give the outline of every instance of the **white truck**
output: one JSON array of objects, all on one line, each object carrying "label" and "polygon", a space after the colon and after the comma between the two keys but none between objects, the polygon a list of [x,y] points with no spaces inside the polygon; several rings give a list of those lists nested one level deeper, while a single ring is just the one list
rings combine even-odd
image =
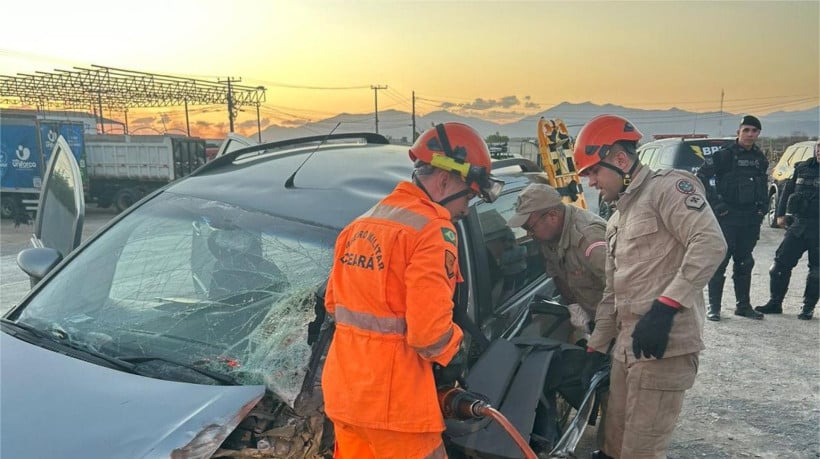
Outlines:
[{"label": "white truck", "polygon": [[148,193],[178,178],[188,175],[206,162],[206,145],[203,139],[172,135],[85,135],[86,170],[89,183],[87,197],[101,207],[108,207],[113,204],[118,211],[122,211]]}]

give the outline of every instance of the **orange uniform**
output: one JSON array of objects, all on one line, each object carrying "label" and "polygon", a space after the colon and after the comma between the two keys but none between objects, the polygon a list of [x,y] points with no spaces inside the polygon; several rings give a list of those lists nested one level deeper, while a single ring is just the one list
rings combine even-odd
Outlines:
[{"label": "orange uniform", "polygon": [[448,211],[434,202],[417,186],[403,181],[385,198],[345,228],[336,242],[334,262],[326,292],[326,310],[335,317],[336,329],[324,367],[322,380],[326,413],[335,423],[364,428],[409,433],[443,432],[444,424],[438,403],[433,373],[433,362],[446,366],[458,350],[463,336],[462,330],[452,321],[453,295],[456,283],[460,280],[457,257],[458,249],[456,234]]}]

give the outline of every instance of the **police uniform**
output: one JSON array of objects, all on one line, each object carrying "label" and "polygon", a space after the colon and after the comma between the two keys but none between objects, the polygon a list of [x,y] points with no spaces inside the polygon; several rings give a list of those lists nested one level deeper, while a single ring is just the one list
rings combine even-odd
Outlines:
[{"label": "police uniform", "polygon": [[340,234],[335,247],[335,257],[326,292],[325,307],[336,321],[336,328],[323,371],[322,380],[326,412],[336,428],[337,457],[445,457],[441,436],[444,425],[438,402],[433,371],[433,362],[446,366],[458,350],[463,336],[462,331],[452,320],[453,292],[459,279],[456,234],[447,209],[435,203],[415,184],[402,182],[380,202],[345,228]]},{"label": "police uniform", "polygon": [[560,239],[556,242],[545,241],[541,243],[541,250],[546,262],[546,273],[554,279],[559,291],[567,303],[578,303],[591,319],[595,317],[597,306],[601,299],[605,283],[606,240],[606,221],[590,212],[568,204],[565,208],[564,223]]},{"label": "police uniform", "polygon": [[791,179],[786,182],[775,213],[776,217],[791,216],[795,221],[787,228],[784,238],[776,252],[774,263],[770,269],[770,300],[766,305],[756,308],[761,313],[781,313],[783,300],[789,285],[792,270],[796,265],[804,252],[808,252],[809,271],[804,292],[803,307],[798,317],[805,320],[811,319],[818,300],[818,291],[820,287],[820,270],[818,256],[819,233],[818,216],[820,209],[820,202],[818,202],[818,189],[820,189],[820,176],[817,158],[813,157],[796,165]]},{"label": "police uniform", "polygon": [[698,176],[706,189],[706,196],[717,218],[728,246],[728,250],[725,258],[708,284],[709,308],[709,320],[719,320],[725,274],[730,258],[734,259],[733,270],[733,283],[737,302],[735,314],[755,318],[763,317],[752,309],[749,298],[752,272],[754,261],[752,253],[760,234],[760,228],[763,217],[768,212],[767,178],[768,160],[755,144],[749,151],[736,143],[717,151],[698,171]]},{"label": "police uniform", "polygon": [[[590,347],[603,352],[615,338],[609,393],[605,452],[617,458],[651,458],[664,457],[682,405],[684,392],[692,386],[697,372],[699,352],[705,348],[702,337],[705,309],[702,290],[726,254],[726,245],[717,221],[703,196],[703,190],[695,175],[677,170],[654,171],[639,166],[628,188],[619,197],[617,210],[607,224],[606,288],[598,308],[595,328],[589,342]],[[675,301],[681,305],[673,320],[666,350],[661,359],[636,358],[633,352],[632,334],[637,323],[650,309],[654,301],[662,296]]]}]

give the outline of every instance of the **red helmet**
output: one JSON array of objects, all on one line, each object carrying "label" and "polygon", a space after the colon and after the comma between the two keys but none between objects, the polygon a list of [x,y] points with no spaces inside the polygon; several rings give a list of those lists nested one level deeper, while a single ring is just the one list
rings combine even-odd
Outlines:
[{"label": "red helmet", "polygon": [[436,126],[422,133],[410,149],[409,154],[411,160],[424,162],[434,167],[449,171],[457,172],[468,185],[474,191],[486,201],[491,202],[497,198],[504,183],[494,178],[490,173],[492,168],[489,150],[485,142],[476,130],[465,124],[454,122],[447,122]]},{"label": "red helmet", "polygon": [[642,134],[626,119],[615,115],[600,115],[589,121],[581,130],[576,139],[573,156],[576,169],[579,175],[583,175],[585,170],[603,160],[609,152],[612,145],[619,141],[637,142],[642,138]]}]

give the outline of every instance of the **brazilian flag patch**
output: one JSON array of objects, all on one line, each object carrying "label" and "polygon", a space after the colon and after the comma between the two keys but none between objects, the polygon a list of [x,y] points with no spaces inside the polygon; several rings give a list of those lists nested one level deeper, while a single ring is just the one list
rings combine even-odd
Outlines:
[{"label": "brazilian flag patch", "polygon": [[455,231],[452,230],[448,228],[442,228],[441,230],[444,240],[450,243],[456,247],[456,243],[457,239]]}]

